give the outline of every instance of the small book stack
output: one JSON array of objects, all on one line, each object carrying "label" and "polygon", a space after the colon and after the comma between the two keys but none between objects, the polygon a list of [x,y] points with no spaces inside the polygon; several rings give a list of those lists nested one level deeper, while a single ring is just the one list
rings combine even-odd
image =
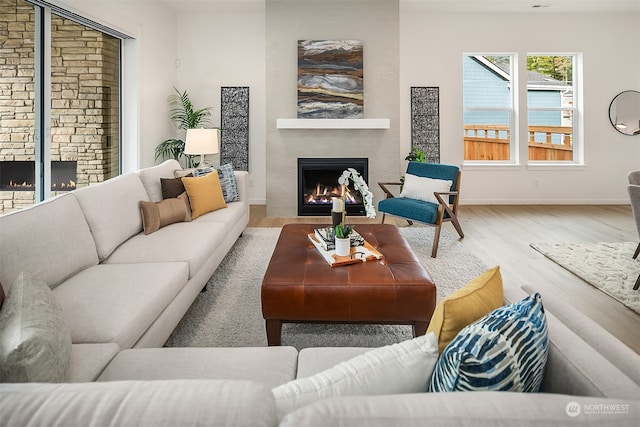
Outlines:
[{"label": "small book stack", "polygon": [[[325,250],[335,250],[335,230],[331,227],[327,227],[325,228],[319,228],[314,230],[314,234],[317,240],[324,249]],[[350,235],[350,243],[351,247],[363,246],[365,241],[364,239],[357,231],[353,230]]]}]

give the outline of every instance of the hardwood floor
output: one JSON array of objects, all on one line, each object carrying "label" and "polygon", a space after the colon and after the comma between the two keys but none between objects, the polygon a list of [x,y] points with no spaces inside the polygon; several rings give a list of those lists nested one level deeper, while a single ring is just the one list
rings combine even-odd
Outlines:
[{"label": "hardwood floor", "polygon": [[[529,243],[594,242],[606,241],[610,242],[639,241],[630,206],[580,205],[525,205],[511,206],[493,205],[489,206],[460,206],[459,214],[465,237],[461,241],[468,249],[488,266],[500,265],[504,282],[531,286],[548,292],[574,306],[619,339],[640,355],[640,316],[620,303],[548,259],[530,247]],[[266,217],[265,205],[252,205],[249,227],[280,227],[288,223],[327,223],[327,217],[279,218]],[[361,217],[349,217],[352,223],[380,222]],[[392,222],[399,226],[407,226],[405,221],[387,218],[386,222]],[[452,225],[444,226],[454,232]]]}]

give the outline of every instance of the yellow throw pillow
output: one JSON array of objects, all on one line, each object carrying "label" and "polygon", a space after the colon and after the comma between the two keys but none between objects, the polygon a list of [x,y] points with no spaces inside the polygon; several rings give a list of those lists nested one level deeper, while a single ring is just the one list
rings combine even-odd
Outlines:
[{"label": "yellow throw pillow", "polygon": [[152,233],[167,225],[179,222],[185,221],[187,216],[187,211],[185,202],[176,198],[171,198],[158,202],[140,201],[139,203],[142,216],[143,228],[145,234],[147,235]]},{"label": "yellow throw pillow", "polygon": [[193,220],[202,215],[215,210],[228,207],[226,206],[217,172],[215,171],[204,176],[196,177],[183,177],[182,181],[185,187],[191,206]]},{"label": "yellow throw pillow", "polygon": [[436,307],[428,328],[427,333],[434,331],[438,338],[439,350],[441,354],[444,349],[463,328],[503,305],[503,285],[499,265],[486,271],[474,279],[462,288],[457,290],[440,302]]}]

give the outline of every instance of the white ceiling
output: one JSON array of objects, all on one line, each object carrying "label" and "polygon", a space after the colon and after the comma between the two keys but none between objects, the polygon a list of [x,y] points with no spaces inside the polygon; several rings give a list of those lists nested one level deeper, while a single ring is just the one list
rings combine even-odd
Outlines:
[{"label": "white ceiling", "polygon": [[[589,12],[640,13],[640,0],[488,0],[398,0],[402,3],[412,6],[419,6],[435,12],[466,12],[489,13],[507,12],[528,13],[550,13]],[[270,0],[145,0],[151,2],[160,2],[164,3],[176,11],[201,11],[213,6],[220,7],[234,4],[265,2]],[[312,2],[325,0],[290,0],[300,2],[307,1]],[[352,0],[366,2],[371,0]]]}]

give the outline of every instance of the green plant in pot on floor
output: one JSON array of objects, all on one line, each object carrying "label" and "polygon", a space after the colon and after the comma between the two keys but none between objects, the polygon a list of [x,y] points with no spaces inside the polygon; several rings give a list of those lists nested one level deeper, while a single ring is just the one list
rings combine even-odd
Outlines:
[{"label": "green plant in pot on floor", "polygon": [[372,219],[376,217],[376,213],[373,204],[373,196],[366,183],[359,173],[353,168],[347,168],[338,179],[338,183],[342,186],[342,204],[343,208],[341,222],[335,226],[336,248],[336,254],[340,256],[347,256],[350,252],[350,235],[353,230],[353,226],[345,225],[346,213],[346,198],[348,191],[347,186],[351,180],[356,190],[360,192],[365,208],[366,216]]}]

